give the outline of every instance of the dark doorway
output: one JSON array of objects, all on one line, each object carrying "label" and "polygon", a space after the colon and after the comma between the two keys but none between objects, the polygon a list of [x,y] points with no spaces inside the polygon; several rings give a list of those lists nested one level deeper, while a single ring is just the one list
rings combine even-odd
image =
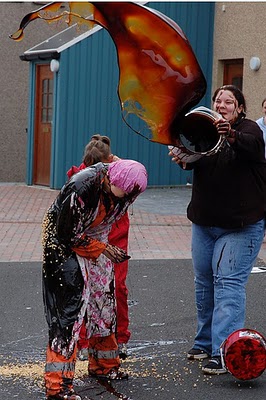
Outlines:
[{"label": "dark doorway", "polygon": [[242,92],[243,80],[243,59],[237,59],[235,60],[225,60],[224,63],[224,74],[223,83],[224,85],[231,84],[237,86]]}]

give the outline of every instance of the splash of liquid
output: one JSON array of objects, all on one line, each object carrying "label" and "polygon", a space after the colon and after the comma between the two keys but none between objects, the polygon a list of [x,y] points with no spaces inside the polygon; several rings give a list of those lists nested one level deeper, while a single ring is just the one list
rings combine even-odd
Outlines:
[{"label": "splash of liquid", "polygon": [[[22,19],[19,30],[9,37],[17,41],[23,39],[23,31],[30,22],[36,19],[42,19],[50,23],[62,19],[70,26],[75,23],[87,25],[89,30],[95,23],[100,25],[108,31],[116,46],[119,70],[118,96],[120,101],[123,120],[136,132],[155,142],[174,145],[178,143],[178,125],[186,113],[201,100],[206,90],[206,81],[190,44],[184,33],[178,25],[164,14],[141,5],[127,2],[75,2],[63,3],[56,2],[47,5],[27,15]],[[135,120],[132,116],[145,122],[145,127],[140,131],[133,126]],[[62,4],[67,5],[70,11],[60,9]]]}]

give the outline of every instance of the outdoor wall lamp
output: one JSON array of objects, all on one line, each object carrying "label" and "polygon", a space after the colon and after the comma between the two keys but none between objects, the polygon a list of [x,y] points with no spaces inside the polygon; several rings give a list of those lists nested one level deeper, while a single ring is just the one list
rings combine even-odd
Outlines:
[{"label": "outdoor wall lamp", "polygon": [[258,71],[261,65],[261,62],[259,57],[251,57],[249,65],[251,70],[256,71]]},{"label": "outdoor wall lamp", "polygon": [[58,60],[54,59],[52,59],[50,63],[50,68],[51,72],[58,72],[60,64]]}]

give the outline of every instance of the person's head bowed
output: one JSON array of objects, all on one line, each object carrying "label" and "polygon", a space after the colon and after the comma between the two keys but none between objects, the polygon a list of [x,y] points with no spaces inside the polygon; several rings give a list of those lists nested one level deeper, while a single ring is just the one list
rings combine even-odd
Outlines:
[{"label": "person's head bowed", "polygon": [[[118,197],[126,196],[130,201],[134,201],[134,200],[140,193],[144,192],[147,186],[147,173],[146,169],[143,164],[133,160],[123,159],[115,162],[110,163],[108,167],[108,175],[111,187],[111,191]],[[121,191],[116,191],[116,187]]]}]

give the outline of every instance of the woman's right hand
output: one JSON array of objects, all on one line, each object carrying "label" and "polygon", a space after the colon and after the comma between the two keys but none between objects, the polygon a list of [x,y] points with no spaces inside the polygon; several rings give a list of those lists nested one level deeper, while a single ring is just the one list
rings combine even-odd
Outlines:
[{"label": "woman's right hand", "polygon": [[172,161],[179,165],[184,169],[186,169],[186,163],[181,160],[171,149],[168,154],[171,158],[172,156]]},{"label": "woman's right hand", "polygon": [[107,244],[106,248],[103,252],[104,255],[108,258],[114,263],[120,263],[127,260],[131,258],[124,250],[114,245],[108,244]]}]

